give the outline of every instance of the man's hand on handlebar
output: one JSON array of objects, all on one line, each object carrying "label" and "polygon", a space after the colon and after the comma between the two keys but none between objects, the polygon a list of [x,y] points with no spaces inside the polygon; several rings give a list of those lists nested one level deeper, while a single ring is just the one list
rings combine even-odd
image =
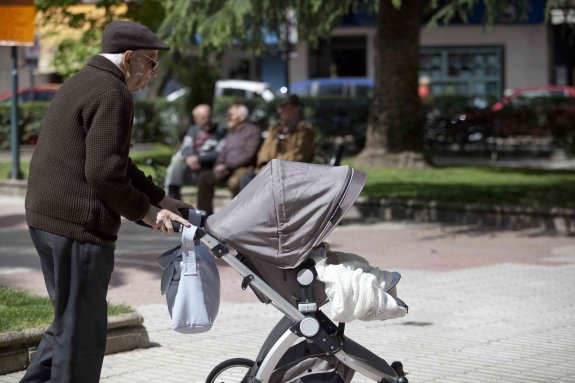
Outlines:
[{"label": "man's hand on handlebar", "polygon": [[159,230],[161,232],[174,233],[174,222],[177,222],[189,228],[190,223],[185,219],[178,214],[166,209],[161,209],[153,205],[150,205],[150,208],[145,216],[142,220],[147,224],[152,227],[153,231]]}]

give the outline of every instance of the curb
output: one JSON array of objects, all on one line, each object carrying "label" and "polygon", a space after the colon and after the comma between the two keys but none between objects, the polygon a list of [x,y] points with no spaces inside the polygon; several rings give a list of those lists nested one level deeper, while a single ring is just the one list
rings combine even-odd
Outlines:
[{"label": "curb", "polygon": [[[563,208],[534,208],[514,206],[450,203],[422,200],[380,199],[360,196],[343,220],[348,221],[370,220],[381,221],[408,221],[420,223],[437,223],[463,225],[470,225],[485,228],[493,228],[509,230],[517,230],[533,228],[538,228],[558,235],[575,236],[575,209]],[[221,208],[231,200],[231,195],[227,189],[217,189],[214,198],[214,205]],[[189,200],[195,199],[196,193],[196,187],[189,186],[182,189],[182,195]]]},{"label": "curb", "polygon": [[[532,228],[539,228],[555,234],[571,236],[575,235],[575,209],[561,208],[535,208],[511,206],[451,203],[419,200],[379,199],[360,196],[345,220],[371,219],[381,221],[399,221],[404,220],[421,223],[442,223],[447,224],[470,225],[487,228],[493,228],[509,230],[516,230]],[[0,180],[0,195],[15,196],[24,196],[26,191],[26,182],[22,180]],[[231,201],[231,194],[227,189],[217,188],[214,197],[214,207],[219,208]],[[193,186],[184,186],[182,190],[182,195],[187,201],[195,203],[196,192],[197,188]]]},{"label": "curb", "polygon": [[407,220],[420,223],[426,223],[439,222],[449,224],[472,225],[487,228],[496,228],[510,230],[518,230],[532,228],[537,228],[558,234],[568,236],[575,235],[575,209],[563,208],[534,208],[513,206],[447,203],[434,201],[386,199],[379,199],[361,197],[360,196],[348,215],[353,219],[376,219],[380,221],[396,221]]},{"label": "curb", "polygon": [[15,196],[24,197],[26,193],[27,181],[23,180],[5,179],[0,179],[0,195],[7,196]]},{"label": "curb", "polygon": [[[3,333],[0,334],[0,375],[6,374],[23,370],[27,367],[36,350],[42,336],[47,327]],[[128,351],[138,348],[146,348],[150,347],[149,337],[145,328],[143,325],[144,319],[138,312],[116,315],[108,318],[108,332],[106,346],[105,355]]]}]

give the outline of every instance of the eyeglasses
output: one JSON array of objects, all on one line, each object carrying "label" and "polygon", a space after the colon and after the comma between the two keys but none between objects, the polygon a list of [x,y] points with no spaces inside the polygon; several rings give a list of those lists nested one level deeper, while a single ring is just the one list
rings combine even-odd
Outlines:
[{"label": "eyeglasses", "polygon": [[159,64],[159,62],[145,55],[139,53],[135,53],[135,55],[142,56],[146,58],[151,62],[152,66],[152,70],[156,70],[156,69]]}]

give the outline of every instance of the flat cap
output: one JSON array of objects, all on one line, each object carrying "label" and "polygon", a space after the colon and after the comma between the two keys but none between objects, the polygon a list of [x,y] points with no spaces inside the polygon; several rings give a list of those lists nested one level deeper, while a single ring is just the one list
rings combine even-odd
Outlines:
[{"label": "flat cap", "polygon": [[289,105],[297,106],[297,107],[301,106],[301,103],[299,98],[296,94],[292,94],[287,97],[279,102],[277,103],[278,107],[281,107]]},{"label": "flat cap", "polygon": [[142,49],[153,50],[170,50],[169,46],[159,39],[150,29],[143,25],[132,21],[114,21],[106,27],[102,40],[102,53],[122,53],[129,50],[138,50]]}]

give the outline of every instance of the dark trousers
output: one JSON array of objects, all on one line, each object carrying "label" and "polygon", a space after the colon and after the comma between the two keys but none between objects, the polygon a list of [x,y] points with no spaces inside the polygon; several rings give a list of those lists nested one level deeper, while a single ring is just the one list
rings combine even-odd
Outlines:
[{"label": "dark trousers", "polygon": [[104,355],[107,333],[107,307],[106,296],[109,282],[114,264],[114,246],[99,246],[63,237],[30,227],[30,235],[40,258],[43,273],[48,293],[54,307],[54,320],[43,336],[37,350],[21,382],[87,383],[99,381]]},{"label": "dark trousers", "polygon": [[252,171],[252,167],[239,167],[230,172],[225,178],[217,179],[214,174],[213,169],[202,170],[198,175],[197,180],[198,187],[197,204],[197,208],[206,212],[207,216],[213,214],[213,199],[215,191],[215,187],[218,185],[226,185],[231,192],[234,198],[240,191],[240,180],[245,174]]}]

